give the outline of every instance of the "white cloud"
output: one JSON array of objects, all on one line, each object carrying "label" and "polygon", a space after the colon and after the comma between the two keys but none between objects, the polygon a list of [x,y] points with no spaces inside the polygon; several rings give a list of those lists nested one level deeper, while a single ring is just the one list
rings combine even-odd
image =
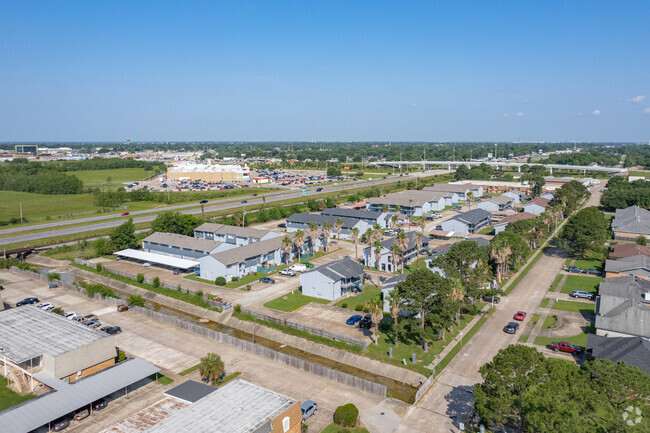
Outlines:
[{"label": "white cloud", "polygon": [[509,117],[509,113],[504,113],[503,116],[505,117]]},{"label": "white cloud", "polygon": [[649,107],[645,109],[644,112],[645,113],[650,114],[650,107]]},{"label": "white cloud", "polygon": [[593,111],[592,114],[593,115],[600,115],[601,113],[601,111],[597,109]]},{"label": "white cloud", "polygon": [[628,102],[636,103],[640,103],[644,101],[646,97],[645,95],[638,95],[640,96],[636,96],[630,99],[628,99]]},{"label": "white cloud", "polygon": [[520,117],[525,115],[524,114],[523,112],[519,112],[515,114],[517,115],[516,116]]}]

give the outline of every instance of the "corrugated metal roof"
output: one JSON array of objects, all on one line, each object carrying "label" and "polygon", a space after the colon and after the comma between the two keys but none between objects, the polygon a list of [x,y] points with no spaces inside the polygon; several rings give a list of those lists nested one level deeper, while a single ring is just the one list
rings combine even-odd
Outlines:
[{"label": "corrugated metal roof", "polygon": [[45,311],[31,305],[21,306],[22,307],[8,309],[0,312],[0,353],[15,363],[19,364],[47,353],[52,356],[57,356],[79,348],[104,338],[108,338],[107,334],[96,329],[92,329],[72,320],[67,319],[60,315]]},{"label": "corrugated metal roof", "polygon": [[148,252],[130,249],[126,249],[114,253],[119,256],[160,264],[181,269],[186,269],[198,266],[198,262],[190,260]]},{"label": "corrugated metal roof", "polygon": [[222,242],[178,234],[174,233],[156,232],[144,239],[143,242],[150,242],[160,244],[201,251],[209,253],[219,246]]},{"label": "corrugated metal roof", "polygon": [[141,359],[130,359],[80,380],[61,390],[48,393],[40,397],[0,412],[0,425],[3,432],[21,433],[30,431],[45,425],[110,394],[160,371],[160,369]]}]

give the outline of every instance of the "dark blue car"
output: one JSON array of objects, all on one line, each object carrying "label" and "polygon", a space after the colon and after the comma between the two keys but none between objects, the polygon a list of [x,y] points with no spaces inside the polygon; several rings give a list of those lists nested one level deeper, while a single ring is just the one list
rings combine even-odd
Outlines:
[{"label": "dark blue car", "polygon": [[263,277],[262,279],[261,277],[259,281],[262,283],[271,284],[275,284],[275,280],[271,278],[267,277]]},{"label": "dark blue car", "polygon": [[358,323],[362,318],[362,316],[360,315],[354,315],[347,319],[346,323],[349,325],[354,325]]}]

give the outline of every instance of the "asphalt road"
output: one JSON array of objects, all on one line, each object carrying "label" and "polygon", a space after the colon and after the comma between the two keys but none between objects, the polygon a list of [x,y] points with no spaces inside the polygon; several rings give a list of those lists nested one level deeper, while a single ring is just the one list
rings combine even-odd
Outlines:
[{"label": "asphalt road", "polygon": [[[49,228],[53,229],[35,233],[31,233],[7,237],[0,239],[0,245],[4,245],[51,237],[67,235],[115,227],[122,224],[125,220],[108,221],[101,223],[65,228],[58,228],[62,226],[104,220],[119,217],[120,213],[36,225],[27,227],[0,230],[0,234],[22,231]],[[299,188],[293,190],[283,191],[265,194],[255,197],[251,195],[217,200],[208,202],[205,206],[205,213],[242,207],[241,200],[248,200],[247,205],[254,205],[263,203],[262,197],[266,198],[266,203],[271,203],[293,198],[302,197],[302,192]],[[422,173],[415,173],[408,176],[367,181],[352,182],[324,187],[322,193],[316,193],[315,188],[307,188],[307,197],[314,196],[328,192],[334,192],[348,190],[358,187],[364,187],[389,183],[393,183],[399,180],[405,181],[449,172],[448,170],[438,170]],[[179,211],[184,214],[201,214],[203,210],[195,203],[181,205],[169,206],[155,209],[131,212],[129,216],[136,216],[140,214],[147,214],[144,216],[133,218],[134,224],[154,221],[158,213],[173,210]]]}]

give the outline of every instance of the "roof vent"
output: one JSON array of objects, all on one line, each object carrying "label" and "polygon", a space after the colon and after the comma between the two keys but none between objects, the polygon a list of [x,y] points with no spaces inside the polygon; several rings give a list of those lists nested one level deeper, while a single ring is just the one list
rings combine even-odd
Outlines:
[{"label": "roof vent", "polygon": [[644,295],[644,301],[646,302],[650,302],[650,292],[645,292]]}]

